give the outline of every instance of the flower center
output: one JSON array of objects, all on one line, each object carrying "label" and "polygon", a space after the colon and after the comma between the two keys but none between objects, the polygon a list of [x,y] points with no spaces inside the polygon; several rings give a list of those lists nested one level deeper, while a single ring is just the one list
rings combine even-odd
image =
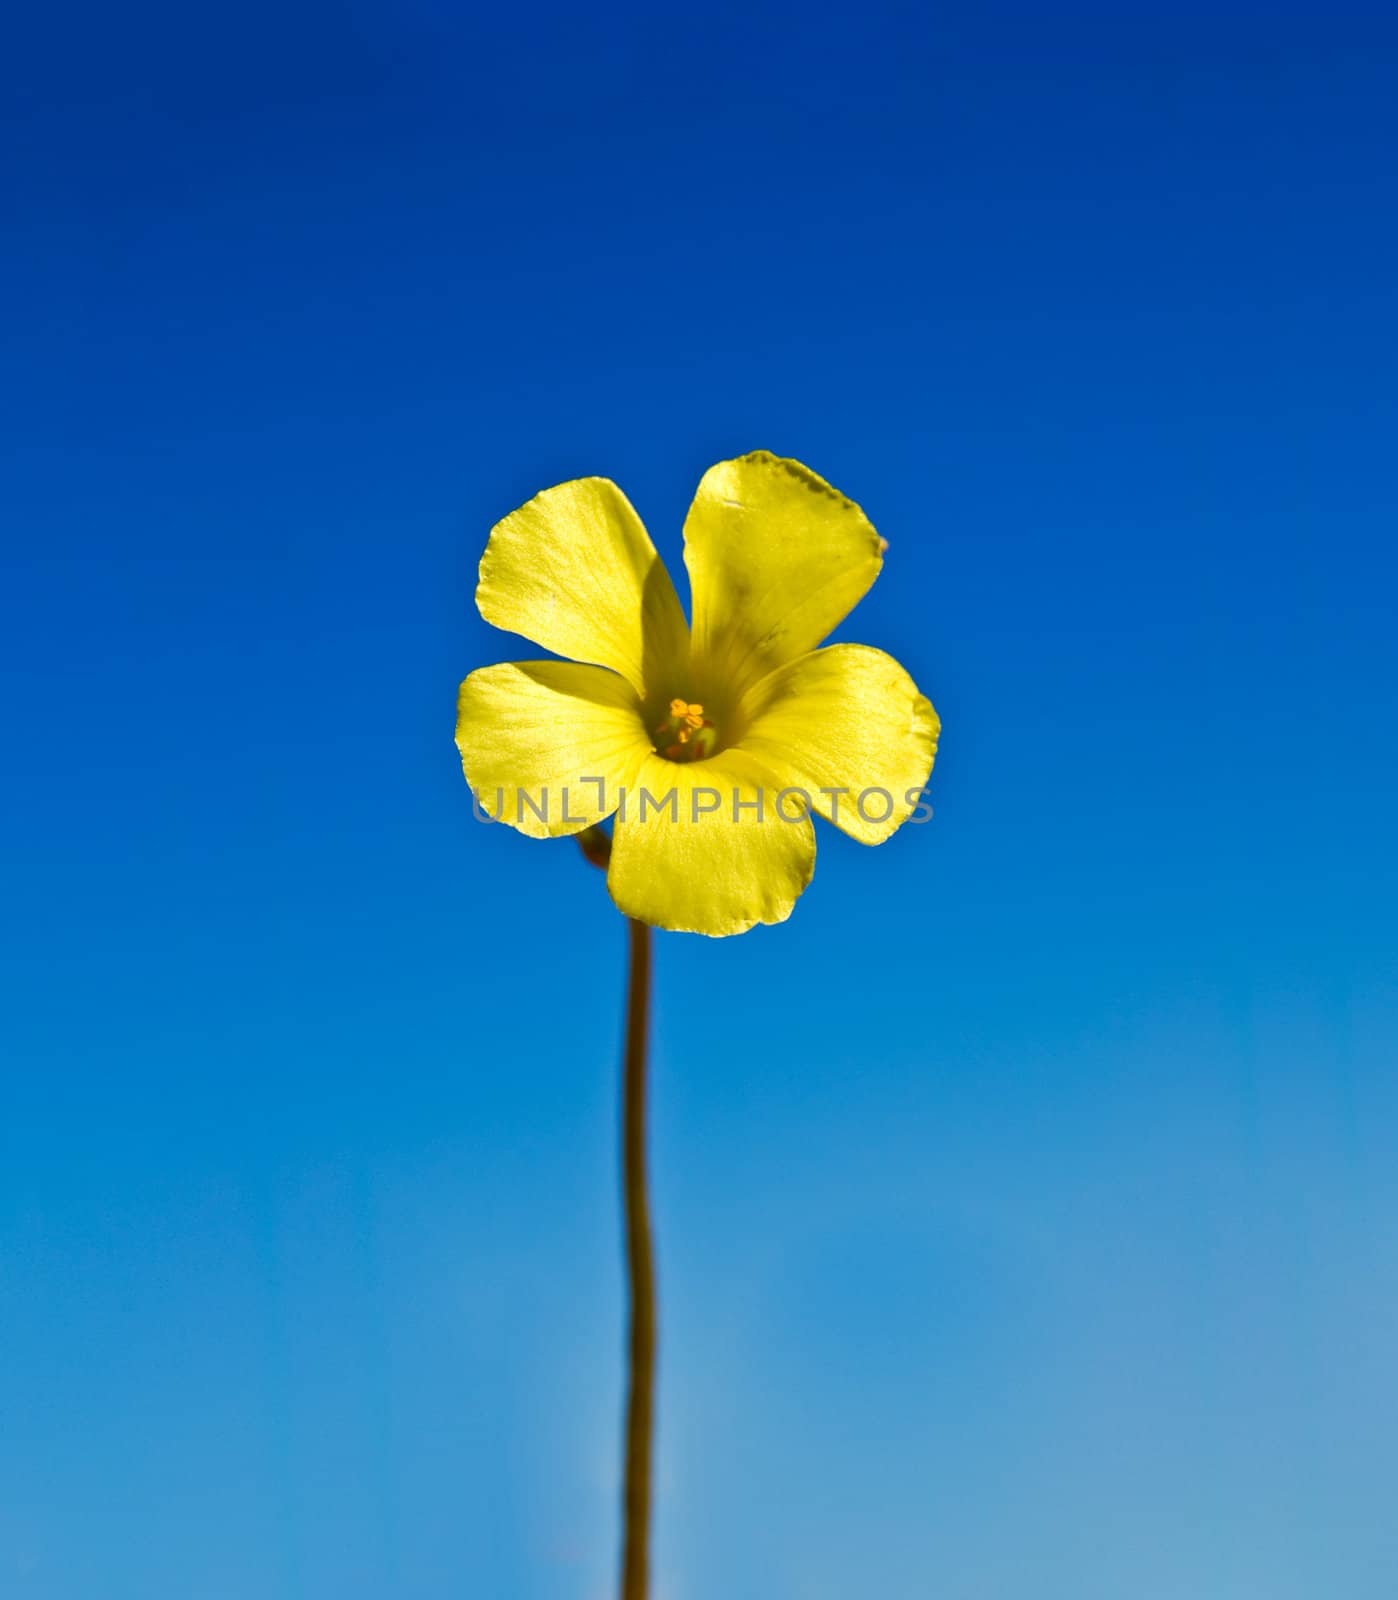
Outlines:
[{"label": "flower center", "polygon": [[705,717],[703,704],[689,703],[684,698],[674,698],[670,703],[669,716],[654,729],[657,751],[668,760],[686,762],[704,759],[713,754],[717,741],[717,731],[713,723]]}]

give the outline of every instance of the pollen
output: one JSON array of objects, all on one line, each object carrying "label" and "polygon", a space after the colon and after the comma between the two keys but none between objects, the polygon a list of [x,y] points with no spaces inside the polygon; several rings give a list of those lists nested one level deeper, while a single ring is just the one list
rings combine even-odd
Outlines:
[{"label": "pollen", "polygon": [[690,761],[703,759],[712,754],[717,736],[713,723],[705,717],[703,704],[689,702],[680,696],[671,699],[669,717],[654,729],[656,750],[667,759],[678,761]]}]

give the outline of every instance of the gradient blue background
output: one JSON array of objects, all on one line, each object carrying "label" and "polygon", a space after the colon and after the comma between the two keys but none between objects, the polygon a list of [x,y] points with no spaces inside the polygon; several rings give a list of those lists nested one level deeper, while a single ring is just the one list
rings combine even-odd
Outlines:
[{"label": "gradient blue background", "polygon": [[933,821],[869,852],[822,828],[816,879],[787,926],[717,943],[669,936],[658,947],[654,1151],[664,1306],[656,1600],[1386,1600],[1398,1591],[1398,1209],[1394,637],[1398,312],[1398,23],[1391,12],[943,10],[490,13],[416,4],[231,10],[65,7],[13,17],[3,65],[4,245],[5,1060],[0,1162],[0,1592],[17,1600],[602,1600],[612,1589],[622,1365],[614,1122],[623,926],[575,850],[473,823],[451,741],[456,681],[475,664],[532,652],[474,615],[474,569],[490,524],[543,485],[594,472],[622,482],[672,562],[692,485],[713,460],[759,446],[798,456],[862,502],[892,547],[883,578],[842,632],[896,653],[943,715]]}]

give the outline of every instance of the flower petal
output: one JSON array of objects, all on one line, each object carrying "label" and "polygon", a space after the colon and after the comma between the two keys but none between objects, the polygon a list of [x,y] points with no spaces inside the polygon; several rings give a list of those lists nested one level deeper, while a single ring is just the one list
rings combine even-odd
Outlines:
[{"label": "flower petal", "polygon": [[705,676],[745,688],[775,668],[814,649],[866,593],[880,569],[882,543],[860,508],[798,462],[758,452],[713,466],[702,479],[685,523],[686,561],[693,589],[693,654]]},{"label": "flower petal", "polygon": [[521,635],[562,656],[606,667],[621,674],[642,695],[661,678],[663,664],[686,661],[688,630],[674,587],[641,521],[620,488],[605,478],[584,478],[543,491],[493,527],[481,562],[476,602],[482,616],[492,625]]},{"label": "flower petal", "polygon": [[[740,747],[808,793],[814,809],[859,842],[876,845],[891,835],[913,812],[933,765],[940,726],[938,716],[899,663],[883,652],[858,644],[838,644],[810,653],[773,673],[749,693],[743,709],[748,723]],[[822,790],[846,791],[842,794],[821,794]]]},{"label": "flower petal", "polygon": [[643,756],[650,751],[634,692],[622,677],[598,667],[567,662],[541,661],[494,665],[474,671],[460,686],[456,737],[464,772],[482,811],[534,838],[570,835],[610,815]]},{"label": "flower petal", "polygon": [[[742,933],[755,924],[783,922],[814,873],[814,828],[804,811],[794,820],[783,820],[776,810],[776,787],[761,766],[735,748],[702,762],[679,764],[653,755],[643,761],[614,827],[608,886],[619,909],[629,916],[663,928],[719,936]],[[647,795],[659,805],[646,809]]]}]

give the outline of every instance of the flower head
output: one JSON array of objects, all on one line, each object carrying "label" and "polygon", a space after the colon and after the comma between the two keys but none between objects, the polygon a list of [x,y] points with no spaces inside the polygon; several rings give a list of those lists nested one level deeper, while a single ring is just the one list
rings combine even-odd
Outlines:
[{"label": "flower head", "polygon": [[622,491],[606,478],[579,479],[542,492],[493,528],[481,564],[476,601],[484,620],[568,658],[487,666],[466,677],[459,694],[457,740],[466,777],[486,812],[536,838],[573,834],[616,813],[607,882],[616,905],[628,916],[666,928],[723,936],[785,919],[813,874],[815,845],[810,809],[867,845],[881,843],[911,815],[931,770],[939,731],[938,716],[899,664],[881,651],[850,643],[817,648],[873,584],[886,547],[857,506],[799,463],[759,452],[713,466],[702,479],[683,528],[694,607],[691,627],[650,538]]}]

